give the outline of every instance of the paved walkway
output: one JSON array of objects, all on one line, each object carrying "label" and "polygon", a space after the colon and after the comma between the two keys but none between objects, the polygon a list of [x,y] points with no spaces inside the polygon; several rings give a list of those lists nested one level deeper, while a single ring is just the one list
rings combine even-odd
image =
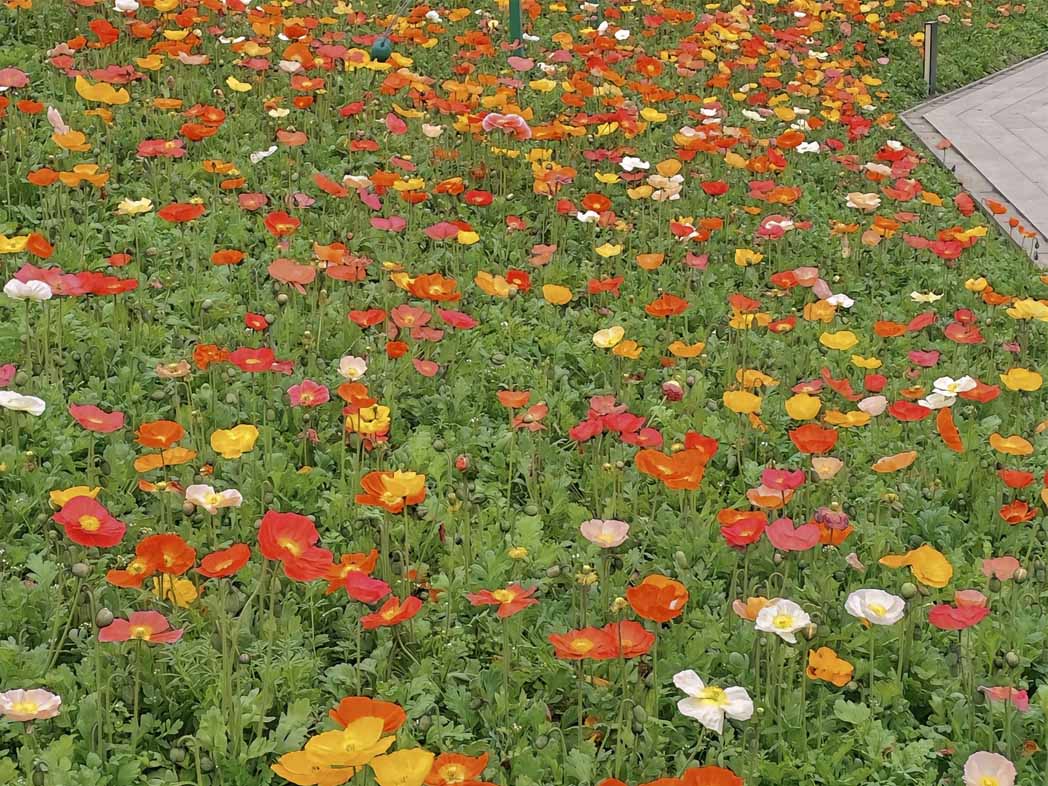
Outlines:
[{"label": "paved walkway", "polygon": [[[932,153],[954,172],[963,185],[985,210],[985,199],[997,200],[1009,208],[1009,212],[995,217],[1008,234],[1008,219],[1015,216],[1026,227],[1039,233],[1037,240],[1024,239],[1010,232],[1040,266],[1048,266],[1048,176],[1048,57],[1047,53],[1031,59],[953,92],[933,99],[903,114],[903,120],[922,140]],[[943,139],[950,141],[952,147],[942,150]]]}]

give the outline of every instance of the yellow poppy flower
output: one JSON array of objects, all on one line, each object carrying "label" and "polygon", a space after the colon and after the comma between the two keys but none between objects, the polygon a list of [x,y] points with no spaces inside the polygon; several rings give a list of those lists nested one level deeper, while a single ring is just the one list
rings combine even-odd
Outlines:
[{"label": "yellow poppy flower", "polygon": [[212,433],[210,440],[211,447],[225,459],[236,459],[253,449],[260,433],[255,426],[247,424],[240,424],[231,429],[225,430],[218,430]]},{"label": "yellow poppy flower", "polygon": [[547,284],[542,287],[542,293],[545,300],[550,303],[556,305],[564,305],[572,300],[572,294],[570,289],[561,285]]},{"label": "yellow poppy flower", "polygon": [[735,250],[734,261],[737,266],[744,267],[758,264],[763,260],[764,255],[748,248],[738,248]]},{"label": "yellow poppy flower", "polygon": [[853,332],[845,330],[834,333],[824,332],[820,335],[820,343],[825,347],[836,350],[847,350],[857,345],[858,341],[856,336]]},{"label": "yellow poppy flower", "polygon": [[593,336],[592,340],[595,345],[600,348],[606,349],[615,347],[623,338],[625,334],[624,328],[620,326],[614,326],[609,328],[598,330]]},{"label": "yellow poppy flower", "polygon": [[755,414],[760,412],[762,400],[759,396],[745,391],[724,391],[722,398],[724,405],[729,409],[738,414]]},{"label": "yellow poppy flower", "polygon": [[1031,455],[1034,451],[1033,445],[1027,440],[1021,436],[1017,435],[1013,435],[1005,437],[996,432],[989,436],[989,442],[992,447],[999,452],[1016,456],[1026,456]]},{"label": "yellow poppy flower", "polygon": [[1001,382],[1010,390],[1015,391],[1036,391],[1041,387],[1043,380],[1041,374],[1035,371],[1017,367],[1011,369],[1004,374],[1000,375]]},{"label": "yellow poppy flower", "polygon": [[399,750],[393,753],[375,758],[370,762],[370,766],[375,775],[376,780],[380,786],[421,786],[430,772],[435,758],[434,754],[419,748]]},{"label": "yellow poppy flower", "polygon": [[110,84],[102,82],[93,84],[81,76],[77,76],[75,82],[75,90],[79,95],[87,100],[110,105],[122,105],[130,102],[130,93],[125,89],[115,89]]},{"label": "yellow poppy flower", "polygon": [[689,345],[680,340],[676,340],[669,345],[668,349],[670,353],[677,357],[686,358],[693,358],[698,356],[705,350],[705,342],[699,342]]},{"label": "yellow poppy flower", "polygon": [[926,544],[903,555],[886,555],[879,560],[880,564],[893,568],[908,566],[916,580],[923,585],[935,588],[943,588],[948,584],[953,574],[953,568],[951,564],[943,554],[930,545]]},{"label": "yellow poppy flower", "polygon": [[797,393],[785,401],[785,408],[787,413],[793,420],[809,420],[815,418],[818,414],[821,408],[821,401],[818,397],[803,393]]},{"label": "yellow poppy flower", "polygon": [[851,355],[851,362],[859,368],[870,370],[879,368],[882,366],[882,362],[876,357],[865,357],[858,355]]},{"label": "yellow poppy flower", "polygon": [[61,508],[72,499],[78,497],[89,497],[96,500],[101,490],[101,487],[74,486],[63,490],[52,490],[49,494],[49,499],[53,507],[57,508]]},{"label": "yellow poppy flower", "polygon": [[632,359],[638,359],[642,353],[643,349],[637,342],[631,339],[627,339],[613,348],[611,353],[617,356]]}]

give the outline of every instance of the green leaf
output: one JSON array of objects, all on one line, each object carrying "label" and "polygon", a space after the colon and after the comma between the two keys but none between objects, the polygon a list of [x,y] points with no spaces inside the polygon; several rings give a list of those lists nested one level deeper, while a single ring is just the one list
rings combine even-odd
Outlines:
[{"label": "green leaf", "polygon": [[834,715],[840,720],[853,725],[858,725],[863,723],[869,719],[871,713],[869,708],[865,704],[850,702],[844,699],[838,699],[834,705]]}]

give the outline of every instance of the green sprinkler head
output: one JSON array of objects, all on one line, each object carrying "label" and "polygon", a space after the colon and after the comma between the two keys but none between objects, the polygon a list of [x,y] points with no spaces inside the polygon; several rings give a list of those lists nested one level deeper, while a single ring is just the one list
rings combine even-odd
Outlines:
[{"label": "green sprinkler head", "polygon": [[387,62],[393,51],[393,42],[387,35],[383,35],[375,39],[370,49],[370,55],[373,60],[380,62]]}]

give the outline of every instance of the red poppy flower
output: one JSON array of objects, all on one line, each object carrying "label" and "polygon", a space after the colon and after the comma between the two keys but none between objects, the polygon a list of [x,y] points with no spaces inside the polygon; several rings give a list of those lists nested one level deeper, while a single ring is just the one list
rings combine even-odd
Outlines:
[{"label": "red poppy flower", "polygon": [[997,474],[1009,488],[1016,489],[1022,489],[1031,483],[1034,479],[1033,473],[1025,471],[1006,469],[1000,469]]},{"label": "red poppy flower", "polygon": [[200,217],[204,213],[206,208],[202,204],[188,203],[172,203],[157,211],[156,215],[166,221],[173,223],[182,223],[190,221]]},{"label": "red poppy flower", "polygon": [[343,585],[348,595],[355,600],[369,604],[375,603],[390,594],[391,588],[386,582],[369,576],[362,572],[349,572],[344,581]]},{"label": "red poppy flower", "polygon": [[69,500],[52,518],[62,525],[68,538],[76,544],[88,547],[110,548],[120,543],[126,531],[126,525],[116,519],[100,504],[91,497],[81,496]]},{"label": "red poppy flower", "polygon": [[890,415],[903,422],[913,422],[922,420],[932,414],[932,410],[919,404],[912,402],[901,400],[890,405],[887,410]]},{"label": "red poppy flower", "polygon": [[245,314],[244,319],[245,326],[250,329],[259,332],[264,332],[270,327],[269,323],[265,316],[260,314],[249,312]]},{"label": "red poppy flower", "polygon": [[284,237],[293,234],[301,225],[301,221],[284,211],[276,211],[267,215],[264,221],[265,228],[275,237]]},{"label": "red poppy flower", "polygon": [[99,433],[110,433],[124,427],[125,417],[122,412],[116,412],[108,413],[92,405],[74,405],[69,405],[69,411],[73,418],[85,429]]},{"label": "red poppy flower", "polygon": [[209,578],[215,579],[229,577],[238,572],[248,561],[251,555],[250,547],[242,543],[238,543],[228,548],[210,553],[202,559],[197,572]]},{"label": "red poppy flower", "polygon": [[1001,506],[999,513],[1000,517],[1008,524],[1013,525],[1030,521],[1039,514],[1039,509],[1030,507],[1025,501],[1015,500]]},{"label": "red poppy flower", "polygon": [[250,373],[260,373],[272,370],[276,359],[273,350],[266,347],[257,348],[242,347],[230,353],[227,359],[242,371]]},{"label": "red poppy flower", "polygon": [[402,602],[396,597],[391,598],[377,611],[362,617],[361,622],[365,630],[370,630],[382,627],[394,626],[415,616],[421,608],[423,602],[415,596],[410,596]]},{"label": "red poppy flower", "polygon": [[165,449],[182,439],[185,433],[183,427],[174,421],[164,420],[158,420],[142,424],[136,432],[136,441],[142,446],[152,448]]},{"label": "red poppy flower", "polygon": [[321,578],[326,575],[332,564],[332,553],[315,545],[320,537],[313,522],[305,516],[293,513],[282,513],[270,510],[263,516],[258,535],[260,550],[265,558],[280,561],[287,576],[295,581],[309,581]]}]

